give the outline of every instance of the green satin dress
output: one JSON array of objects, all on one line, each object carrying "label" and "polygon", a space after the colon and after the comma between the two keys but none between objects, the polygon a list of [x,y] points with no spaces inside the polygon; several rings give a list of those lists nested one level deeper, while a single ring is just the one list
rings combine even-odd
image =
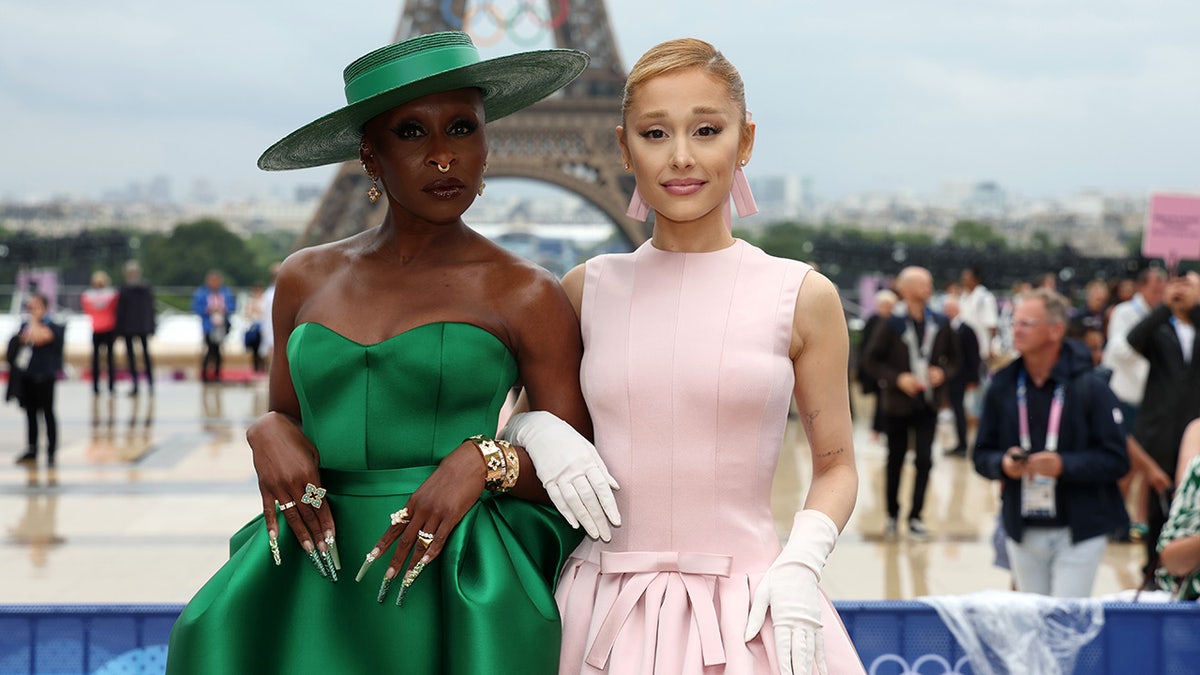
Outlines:
[{"label": "green satin dress", "polygon": [[287,346],[293,383],[300,402],[305,433],[321,452],[321,482],[335,518],[342,567],[338,583],[322,578],[279,515],[282,567],[274,565],[261,515],[232,537],[230,559],[187,605],[171,632],[167,673],[484,673],[557,673],[561,625],[552,592],[561,566],[582,537],[553,508],[485,492],[449,536],[444,549],[413,584],[402,607],[396,607],[397,582],[382,605],[376,599],[392,550],[382,555],[359,584],[353,578],[366,555],[390,523],[389,518],[436,467],[437,462],[472,434],[494,432],[499,411],[518,373],[514,357],[496,337],[477,326],[461,323],[434,323],[415,328],[374,345],[358,344],[317,323],[304,323],[295,329]]}]

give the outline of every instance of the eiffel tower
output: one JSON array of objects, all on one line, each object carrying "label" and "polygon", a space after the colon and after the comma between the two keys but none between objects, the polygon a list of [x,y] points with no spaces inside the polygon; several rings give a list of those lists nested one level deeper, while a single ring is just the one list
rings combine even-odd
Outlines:
[{"label": "eiffel tower", "polygon": [[[577,194],[609,217],[634,247],[648,238],[647,225],[624,215],[635,181],[622,170],[613,130],[619,120],[621,96],[626,74],[619,57],[604,3],[598,0],[561,0],[548,3],[556,47],[582,49],[592,57],[589,68],[559,93],[517,113],[487,125],[489,144],[488,177],[515,177],[547,182]],[[364,195],[370,183],[356,160],[343,163],[296,246],[306,246],[340,239],[382,222],[386,209],[385,200],[373,206]],[[395,40],[438,31],[463,29],[468,0],[409,0],[404,7]]]}]

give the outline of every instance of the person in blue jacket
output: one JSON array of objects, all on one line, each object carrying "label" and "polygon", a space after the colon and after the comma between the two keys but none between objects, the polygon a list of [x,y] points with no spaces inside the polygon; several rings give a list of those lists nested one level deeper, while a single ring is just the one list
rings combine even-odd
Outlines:
[{"label": "person in blue jacket", "polygon": [[977,473],[1003,482],[1002,518],[1007,537],[1006,546],[1018,590],[1061,597],[1088,597],[1107,545],[1107,534],[1129,523],[1117,482],[1130,469],[1117,399],[1105,382],[1094,374],[1091,355],[1084,343],[1065,339],[1069,303],[1058,293],[1040,288],[1023,296],[1013,314],[1013,343],[1020,357],[995,375],[986,396],[973,456]]},{"label": "person in blue jacket", "polygon": [[192,302],[192,310],[201,317],[205,346],[205,350],[200,369],[201,380],[219,382],[221,378],[221,345],[228,333],[230,317],[236,308],[236,302],[233,293],[224,285],[222,273],[215,270],[207,272],[205,284],[195,291]]}]

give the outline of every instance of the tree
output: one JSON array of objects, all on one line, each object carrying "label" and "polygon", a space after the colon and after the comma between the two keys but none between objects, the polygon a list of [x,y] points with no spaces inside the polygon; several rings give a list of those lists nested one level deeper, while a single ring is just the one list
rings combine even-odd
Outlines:
[{"label": "tree", "polygon": [[774,256],[798,260],[807,260],[812,257],[813,245],[812,241],[816,233],[814,229],[792,222],[779,222],[771,225],[766,228],[755,243],[767,253]]},{"label": "tree", "polygon": [[203,282],[207,271],[216,269],[222,272],[227,283],[234,285],[248,285],[259,276],[254,257],[243,239],[230,231],[218,220],[206,218],[176,226],[169,236],[148,235],[142,243],[142,262],[147,277],[156,284],[170,286],[197,286]]},{"label": "tree", "polygon": [[1054,246],[1049,233],[1042,231],[1037,231],[1032,234],[1029,248],[1034,251],[1040,251],[1047,252],[1053,250]]},{"label": "tree", "polygon": [[968,220],[960,220],[953,225],[948,240],[958,246],[972,248],[984,248],[991,244],[997,245],[1002,249],[1007,248],[1007,243],[1003,236],[996,233],[991,224],[980,221]]},{"label": "tree", "polygon": [[269,269],[271,264],[281,262],[293,249],[298,236],[293,232],[282,230],[275,230],[267,232],[257,233],[250,236],[245,245],[254,259],[251,282],[266,284],[270,281]]},{"label": "tree", "polygon": [[1126,239],[1126,249],[1130,257],[1137,258],[1141,258],[1141,252],[1144,234],[1143,232],[1138,232]]}]

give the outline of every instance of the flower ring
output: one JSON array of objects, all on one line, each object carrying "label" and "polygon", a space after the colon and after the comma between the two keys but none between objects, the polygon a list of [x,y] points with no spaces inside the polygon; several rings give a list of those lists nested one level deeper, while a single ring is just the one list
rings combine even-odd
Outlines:
[{"label": "flower ring", "polygon": [[306,486],[304,495],[301,498],[301,502],[310,505],[315,509],[321,508],[326,493],[326,489],[318,487],[309,482]]},{"label": "flower ring", "polygon": [[406,524],[410,519],[410,515],[406,507],[394,513],[390,514],[391,524],[394,525]]}]

